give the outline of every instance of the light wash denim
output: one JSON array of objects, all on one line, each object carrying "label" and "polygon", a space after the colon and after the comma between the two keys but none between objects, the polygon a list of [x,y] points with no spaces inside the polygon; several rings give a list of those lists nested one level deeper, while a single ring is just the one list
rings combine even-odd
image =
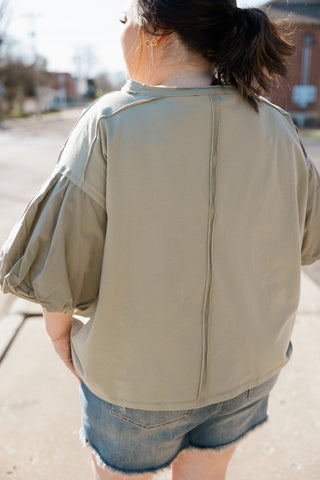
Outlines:
[{"label": "light wash denim", "polygon": [[268,420],[267,410],[269,394],[276,382],[279,374],[277,374],[258,386],[245,391],[233,399],[203,407],[193,409],[162,411],[155,411],[136,409],[121,406],[110,403],[98,397],[90,391],[82,380],[80,390],[82,428],[80,430],[80,438],[84,445],[89,446],[99,466],[108,469],[113,473],[120,473],[128,477],[140,474],[159,473],[170,467],[171,463],[183,449],[197,449],[201,452],[205,449],[220,450],[228,448],[242,438],[248,433]]}]

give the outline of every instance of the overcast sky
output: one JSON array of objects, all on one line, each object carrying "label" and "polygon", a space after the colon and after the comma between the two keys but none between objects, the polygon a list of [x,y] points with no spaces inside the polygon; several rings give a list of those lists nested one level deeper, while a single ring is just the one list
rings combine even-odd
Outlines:
[{"label": "overcast sky", "polygon": [[[14,52],[18,51],[22,53],[25,59],[33,59],[32,55],[34,44],[37,52],[48,60],[48,70],[53,71],[68,71],[75,74],[79,73],[79,68],[83,70],[85,75],[92,76],[105,71],[118,71],[125,70],[121,52],[119,38],[122,24],[118,21],[128,0],[91,0],[87,3],[73,0],[9,0],[9,9],[8,13],[10,18],[8,32],[11,38],[17,41],[14,48]],[[262,5],[263,0],[238,0],[238,7]],[[36,34],[33,41],[30,34],[33,30]],[[79,67],[79,56],[85,58]]]}]

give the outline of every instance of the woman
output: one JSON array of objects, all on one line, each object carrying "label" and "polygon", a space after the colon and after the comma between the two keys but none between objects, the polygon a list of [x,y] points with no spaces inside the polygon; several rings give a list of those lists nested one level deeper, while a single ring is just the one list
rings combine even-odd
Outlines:
[{"label": "woman", "polygon": [[72,129],[53,172],[28,205],[2,248],[1,279],[2,290],[42,304],[48,333],[58,354],[80,381],[82,416],[81,438],[92,450],[94,479],[151,478],[162,469],[172,466],[173,480],[224,479],[229,462],[240,439],[267,420],[268,396],[283,366],[289,361],[292,348],[290,339],[299,301],[301,264],[308,264],[320,259],[320,176],[305,152],[288,113],[259,96],[260,89],[269,87],[273,78],[286,72],[286,61],[294,48],[260,9],[238,9],[232,0],[133,0],[123,19],[122,48],[128,71],[128,81],[121,91],[105,95],[91,105]]}]

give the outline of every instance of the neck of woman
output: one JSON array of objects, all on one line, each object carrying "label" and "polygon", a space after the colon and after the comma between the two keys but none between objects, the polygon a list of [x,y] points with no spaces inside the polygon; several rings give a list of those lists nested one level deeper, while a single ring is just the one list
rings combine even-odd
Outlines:
[{"label": "neck of woman", "polygon": [[211,85],[212,79],[212,75],[207,71],[186,71],[188,72],[177,73],[162,80],[158,85],[166,87],[179,87],[183,88],[194,87],[206,87]]},{"label": "neck of woman", "polygon": [[212,69],[207,63],[201,62],[189,62],[182,64],[175,62],[163,63],[159,62],[150,73],[145,75],[145,81],[143,82],[153,86],[176,87],[186,88],[191,87],[203,87],[210,86],[213,78]]}]

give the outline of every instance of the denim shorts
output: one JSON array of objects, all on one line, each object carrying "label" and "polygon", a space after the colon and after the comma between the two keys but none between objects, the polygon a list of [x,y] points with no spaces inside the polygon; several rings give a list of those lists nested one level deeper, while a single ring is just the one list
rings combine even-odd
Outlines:
[{"label": "denim shorts", "polygon": [[96,461],[97,465],[114,473],[121,474],[128,477],[136,475],[164,473],[182,450],[189,449],[206,449],[219,450],[226,449],[236,443],[248,433],[268,420],[267,408],[270,392],[277,380],[279,373],[260,385],[246,391],[232,399],[218,403],[198,408],[181,410],[152,411],[119,406],[108,402],[98,397],[90,391],[83,381],[79,387],[81,406],[81,417],[82,425],[79,433],[83,446],[88,446]]}]

